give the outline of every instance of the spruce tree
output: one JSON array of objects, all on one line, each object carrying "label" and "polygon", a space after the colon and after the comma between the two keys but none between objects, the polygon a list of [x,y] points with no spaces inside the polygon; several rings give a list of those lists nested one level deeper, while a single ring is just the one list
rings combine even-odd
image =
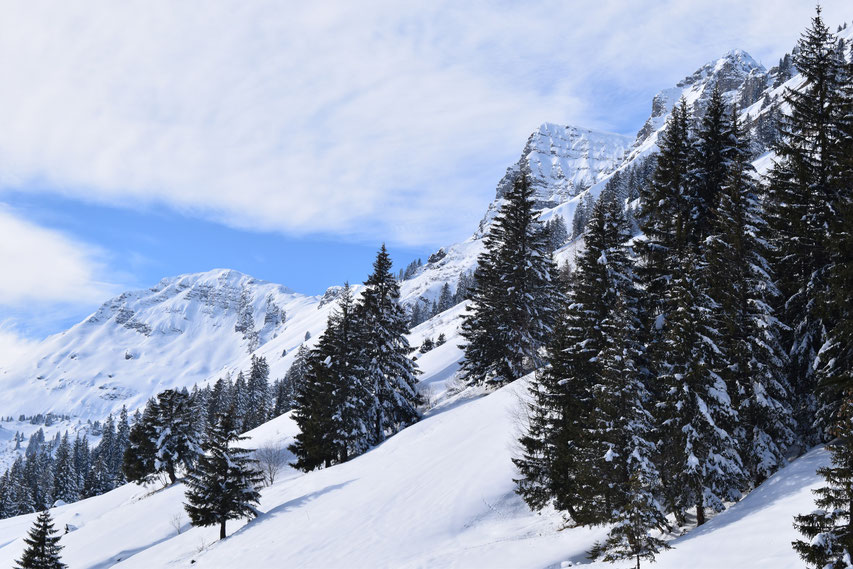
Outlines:
[{"label": "spruce tree", "polygon": [[333,464],[359,454],[368,448],[372,431],[368,406],[374,399],[365,380],[363,353],[351,290],[348,283],[344,288],[336,307],[329,316],[326,329],[308,359],[304,377],[297,392],[293,417],[300,429],[290,447],[297,459],[293,466],[306,471]]},{"label": "spruce tree", "polygon": [[646,291],[647,313],[654,320],[648,324],[653,332],[653,338],[657,338],[665,320],[667,289],[673,274],[678,268],[677,261],[684,252],[688,242],[688,231],[691,206],[686,190],[689,173],[690,143],[689,123],[686,103],[683,99],[673,110],[658,141],[660,149],[651,181],[641,187],[640,196],[642,210],[638,220],[644,236],[639,249],[642,263],[638,270]]},{"label": "spruce tree", "polygon": [[594,426],[600,418],[599,400],[601,396],[594,388],[604,380],[605,371],[599,356],[609,343],[601,324],[615,318],[614,310],[621,298],[636,308],[636,299],[630,257],[624,243],[629,237],[620,206],[615,201],[599,202],[594,206],[585,236],[586,248],[577,260],[578,270],[563,307],[562,317],[558,319],[548,350],[548,366],[532,381],[528,431],[520,441],[524,454],[514,460],[521,474],[517,491],[533,509],[540,509],[550,503],[564,511],[578,524],[603,523],[610,513],[606,501],[606,482],[600,469],[607,445]]},{"label": "spruce tree", "polygon": [[684,198],[691,214],[687,218],[689,242],[695,248],[700,247],[711,233],[714,216],[713,212],[719,201],[718,195],[727,175],[729,154],[732,145],[730,117],[718,87],[715,86],[692,145],[688,160],[687,186]]},{"label": "spruce tree", "polygon": [[744,486],[745,478],[736,440],[726,427],[737,424],[737,412],[733,407],[725,383],[718,373],[718,335],[711,322],[710,315],[712,303],[708,297],[698,260],[694,254],[687,254],[671,285],[670,294],[671,308],[660,349],[661,360],[657,363],[660,381],[664,389],[664,398],[659,405],[658,421],[662,421],[659,459],[668,509],[674,513],[678,522],[683,524],[685,511],[695,505],[698,526],[705,522],[705,507],[721,512],[725,507],[724,502],[738,499]]},{"label": "spruce tree", "polygon": [[418,421],[420,417],[418,407],[420,400],[417,390],[416,365],[409,355],[411,350],[406,337],[409,327],[405,311],[399,302],[400,293],[399,284],[394,278],[391,269],[391,260],[383,243],[377,255],[372,273],[365,282],[365,288],[358,303],[356,316],[364,352],[361,357],[365,367],[363,381],[372,396],[370,404],[370,425],[373,444],[381,442],[388,436]]},{"label": "spruce tree", "polygon": [[72,447],[66,430],[62,438],[55,455],[54,478],[54,490],[52,500],[53,502],[60,501],[67,503],[75,502],[79,498],[80,488],[78,484],[77,472],[73,460]]},{"label": "spruce tree", "polygon": [[461,326],[461,333],[466,341],[461,369],[465,381],[469,384],[495,385],[514,380],[542,365],[541,351],[553,326],[556,303],[556,288],[552,277],[556,271],[548,249],[547,238],[534,208],[533,191],[526,175],[519,175],[504,197],[504,202],[484,240],[484,251],[480,254],[475,275],[476,281],[469,306]]},{"label": "spruce tree", "polygon": [[785,339],[789,356],[788,375],[796,396],[795,417],[807,444],[813,444],[821,438],[826,423],[814,423],[819,406],[815,393],[815,358],[825,341],[824,333],[835,325],[833,315],[825,312],[821,300],[828,295],[827,280],[832,262],[830,240],[827,230],[836,214],[832,209],[837,200],[838,187],[833,181],[834,165],[850,159],[843,154],[850,146],[843,143],[843,70],[837,55],[835,38],[822,20],[819,9],[810,26],[800,38],[793,62],[803,77],[803,84],[795,90],[787,89],[783,99],[790,108],[790,115],[780,124],[781,134],[775,149],[777,159],[769,175],[768,207],[775,250],[774,263],[782,296],[779,303],[781,319],[792,329]]},{"label": "spruce tree", "polygon": [[48,510],[44,510],[38,516],[27,537],[23,540],[27,546],[20,560],[16,562],[16,569],[64,569],[68,566],[61,562],[60,552],[63,547],[58,543],[61,538],[57,535],[59,531],[54,528],[52,519]]},{"label": "spruce tree", "polygon": [[193,525],[198,526],[220,525],[220,539],[226,538],[226,524],[228,520],[256,516],[260,496],[258,489],[262,481],[262,475],[254,466],[255,461],[249,457],[251,450],[230,446],[246,438],[241,437],[233,419],[233,413],[225,413],[218,416],[208,431],[204,447],[205,454],[200,457],[196,468],[187,475],[185,482],[187,487],[185,508]]},{"label": "spruce tree", "polygon": [[841,569],[851,567],[851,553],[853,553],[853,521],[851,521],[853,498],[853,420],[849,419],[851,404],[850,391],[848,391],[841,410],[849,417],[835,425],[834,432],[839,437],[828,445],[832,459],[831,466],[819,468],[818,473],[825,479],[826,485],[813,491],[817,497],[815,502],[818,509],[808,514],[796,516],[794,525],[806,539],[793,542],[793,547],[808,565],[817,569]]},{"label": "spruce tree", "polygon": [[155,473],[167,473],[170,483],[177,482],[179,468],[188,471],[192,469],[201,451],[192,415],[189,394],[184,390],[170,390],[162,391],[157,397],[157,415],[155,420],[154,429],[156,452],[154,464]]},{"label": "spruce tree", "polygon": [[726,143],[721,152],[724,162],[725,172],[705,254],[714,305],[712,317],[720,338],[718,345],[722,362],[719,372],[738,411],[739,423],[732,432],[738,437],[744,465],[754,485],[759,484],[783,464],[788,447],[794,443],[794,425],[790,385],[783,371],[787,356],[781,346],[782,327],[772,306],[779,292],[775,285],[772,270],[767,259],[769,252],[763,236],[768,232],[748,153],[748,142],[739,128],[737,113],[734,108],[725,135]]},{"label": "spruce tree", "polygon": [[269,369],[266,359],[253,354],[251,358],[251,365],[247,385],[247,407],[243,427],[244,431],[254,429],[268,420],[270,411]]},{"label": "spruce tree", "polygon": [[157,437],[156,424],[158,412],[156,399],[152,398],[148,402],[142,414],[130,429],[128,445],[123,457],[122,470],[125,478],[129,481],[142,484],[150,480],[155,474],[155,463],[157,451]]}]

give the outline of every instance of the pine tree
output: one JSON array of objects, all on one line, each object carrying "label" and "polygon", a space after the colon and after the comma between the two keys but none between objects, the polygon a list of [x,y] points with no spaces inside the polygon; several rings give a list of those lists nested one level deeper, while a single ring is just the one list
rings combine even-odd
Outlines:
[{"label": "pine tree", "polygon": [[684,99],[674,108],[658,141],[660,151],[657,157],[657,164],[650,182],[642,186],[640,196],[642,210],[639,218],[640,226],[645,238],[639,250],[642,260],[638,271],[643,281],[646,292],[647,313],[654,321],[649,324],[653,338],[659,338],[665,318],[668,283],[677,267],[677,262],[687,246],[687,232],[691,206],[687,199],[686,189],[689,171],[690,143],[688,115]]},{"label": "pine tree", "polygon": [[445,282],[441,289],[438,301],[438,312],[440,313],[446,311],[454,305],[453,298],[453,293],[451,292],[449,284]]},{"label": "pine tree", "polygon": [[66,431],[62,438],[55,454],[53,503],[60,500],[66,503],[71,503],[78,500],[80,489],[78,485],[78,479],[73,459],[72,448],[67,431]]},{"label": "pine tree", "polygon": [[791,107],[790,115],[780,124],[781,134],[775,149],[777,160],[769,175],[768,207],[775,250],[774,262],[782,294],[779,305],[781,318],[791,329],[785,340],[790,355],[788,375],[796,396],[795,417],[807,444],[819,441],[827,424],[814,422],[819,407],[815,394],[814,360],[825,341],[824,332],[834,327],[834,316],[824,312],[821,300],[828,295],[827,278],[832,262],[830,240],[827,230],[835,214],[833,204],[837,203],[838,186],[832,182],[833,165],[850,159],[843,154],[848,147],[843,142],[843,88],[839,81],[844,74],[837,56],[835,38],[823,22],[819,8],[810,26],[801,37],[794,58],[795,67],[801,72],[804,82],[798,89],[785,91],[784,102]]},{"label": "pine tree", "polygon": [[834,430],[839,437],[828,446],[832,457],[831,466],[819,468],[818,473],[825,479],[826,485],[813,491],[817,497],[815,501],[818,509],[809,514],[800,515],[795,517],[795,527],[809,541],[801,540],[793,541],[793,547],[808,565],[820,569],[841,569],[851,567],[851,553],[853,553],[853,521],[851,521],[853,498],[853,420],[849,419],[852,401],[848,390],[841,412],[847,414],[848,418],[838,422]]},{"label": "pine tree", "polygon": [[123,404],[120,414],[116,431],[115,446],[111,462],[109,467],[116,484],[123,484],[126,480],[123,473],[123,458],[126,451],[129,446],[130,432],[130,427],[128,419],[127,408]]},{"label": "pine tree", "polygon": [[599,467],[607,449],[605,441],[594,439],[594,425],[599,417],[598,398],[593,386],[603,380],[604,370],[599,356],[608,344],[601,324],[615,317],[613,311],[622,296],[636,298],[629,255],[624,243],[629,237],[619,203],[611,201],[596,203],[585,236],[586,248],[577,260],[578,270],[563,308],[563,317],[558,319],[548,350],[548,365],[531,384],[532,399],[528,432],[520,441],[525,454],[514,460],[522,476],[517,482],[517,491],[533,509],[540,509],[549,503],[566,512],[577,524],[593,524],[605,522],[610,511],[602,498],[605,482]]},{"label": "pine tree", "polygon": [[685,509],[695,505],[698,526],[705,522],[705,507],[721,512],[725,507],[724,502],[739,499],[745,479],[736,441],[726,428],[737,423],[737,411],[733,408],[725,383],[717,372],[718,363],[717,332],[712,327],[709,315],[712,305],[703,286],[703,281],[695,254],[687,254],[671,286],[672,309],[662,341],[659,379],[666,391],[659,408],[662,421],[661,444],[661,470],[668,509],[675,513],[677,521],[683,524]]},{"label": "pine tree", "polygon": [[556,271],[547,246],[547,237],[534,209],[533,191],[526,176],[522,175],[516,179],[484,240],[485,249],[478,259],[472,298],[461,327],[461,333],[466,341],[461,370],[467,384],[498,384],[514,380],[540,366],[542,362],[540,352],[554,323],[557,291],[552,278]]},{"label": "pine tree", "polygon": [[269,374],[269,365],[264,357],[259,357],[253,354],[251,360],[251,366],[247,386],[247,410],[243,426],[243,430],[250,430],[259,426],[268,420],[269,416],[270,393],[268,380]]},{"label": "pine tree", "polygon": [[591,552],[592,558],[603,557],[607,562],[636,557],[638,568],[642,557],[652,560],[658,551],[668,547],[665,542],[650,535],[651,531],[668,528],[668,523],[657,498],[660,494],[661,477],[655,460],[657,453],[655,420],[651,412],[652,400],[645,384],[649,376],[641,367],[643,347],[640,342],[639,295],[628,259],[620,260],[613,254],[603,261],[611,271],[611,281],[616,292],[610,313],[601,324],[605,344],[597,356],[599,372],[591,391],[598,406],[590,424],[590,446],[596,449],[593,463],[585,466],[598,478],[602,501],[608,506],[607,521],[614,524],[605,541],[595,546]]},{"label": "pine tree", "polygon": [[177,481],[179,469],[191,471],[201,452],[192,416],[189,395],[185,389],[180,391],[171,389],[161,392],[157,397],[157,413],[154,428],[156,451],[154,466],[155,473],[167,473],[171,484]]},{"label": "pine tree", "polygon": [[249,457],[251,450],[230,446],[246,438],[240,436],[233,419],[233,413],[225,413],[218,416],[208,431],[204,449],[206,453],[199,458],[196,469],[187,475],[185,483],[187,487],[185,508],[193,525],[198,526],[220,525],[220,539],[226,538],[226,524],[228,520],[256,516],[260,496],[258,489],[262,481],[262,475],[254,466],[255,461]]},{"label": "pine tree", "polygon": [[125,477],[129,481],[142,484],[150,480],[155,474],[155,463],[157,451],[157,433],[156,426],[158,411],[156,399],[152,398],[148,402],[142,414],[130,429],[128,445],[123,457],[122,471]]},{"label": "pine tree", "polygon": [[724,160],[725,172],[706,253],[711,292],[715,307],[713,311],[714,326],[720,334],[719,357],[724,363],[719,372],[738,411],[740,424],[733,430],[740,442],[741,455],[752,482],[759,484],[782,465],[788,448],[795,440],[790,384],[783,372],[786,356],[781,346],[782,326],[774,314],[773,303],[779,292],[775,285],[764,237],[768,232],[749,159],[748,142],[738,128],[737,112],[734,108],[725,135],[727,142],[721,153]]},{"label": "pine tree", "polygon": [[58,543],[61,538],[57,535],[59,531],[54,528],[52,519],[48,510],[44,510],[39,515],[24,542],[27,546],[20,560],[16,561],[16,569],[64,569],[68,566],[61,562],[60,553],[63,547]]},{"label": "pine tree", "polygon": [[640,471],[631,475],[627,489],[626,500],[614,513],[612,521],[613,525],[604,541],[596,544],[590,552],[590,558],[595,559],[601,558],[612,563],[625,559],[636,559],[636,568],[640,569],[641,559],[655,560],[655,556],[660,550],[672,548],[666,542],[649,534],[652,530],[661,528],[664,519],[660,506],[648,490],[655,482],[644,477]]},{"label": "pine tree", "polygon": [[365,382],[362,344],[351,289],[347,283],[340,297],[336,308],[329,316],[326,329],[308,359],[306,373],[297,393],[293,417],[300,429],[289,449],[297,458],[293,466],[306,471],[333,464],[359,454],[368,448],[372,430],[367,406],[374,397]]},{"label": "pine tree", "polygon": [[685,200],[690,213],[687,219],[687,238],[694,248],[700,247],[711,233],[714,217],[712,213],[719,201],[719,192],[725,181],[732,142],[730,138],[731,130],[730,117],[718,87],[715,86],[699,127],[688,158],[689,168],[686,187]]},{"label": "pine tree", "polygon": [[388,436],[418,421],[420,417],[418,407],[420,400],[417,390],[416,365],[409,357],[411,349],[406,338],[409,328],[405,312],[399,302],[400,292],[398,283],[391,272],[391,260],[383,243],[377,255],[372,273],[365,282],[365,287],[357,307],[357,317],[363,349],[364,383],[373,399],[370,405],[372,440],[374,444],[381,442]]}]

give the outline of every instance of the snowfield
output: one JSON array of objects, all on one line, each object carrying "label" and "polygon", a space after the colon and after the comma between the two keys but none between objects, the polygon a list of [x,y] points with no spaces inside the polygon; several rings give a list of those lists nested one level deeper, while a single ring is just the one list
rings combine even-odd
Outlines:
[{"label": "snowfield", "polygon": [[[531,568],[544,569],[564,566],[613,567],[606,563],[589,565],[585,553],[607,528],[565,528],[559,513],[533,514],[515,493],[513,457],[527,383],[523,379],[487,395],[469,394],[447,397],[421,421],[351,462],[306,474],[287,468],[262,494],[262,516],[250,522],[228,522],[228,539],[218,542],[218,527],[190,528],[182,506],[184,489],[182,483],[165,489],[127,485],[110,493],[53,509],[57,526],[73,529],[62,538],[64,561],[73,569],[189,567],[212,568],[255,567],[377,568],[382,567]],[[789,544],[795,537],[792,515],[813,509],[810,490],[821,483],[814,470],[829,461],[827,452],[817,448],[783,469],[742,501],[699,528],[671,542],[675,549],[660,554],[656,568],[798,568],[802,566]],[[23,550],[23,539],[36,514],[0,521],[0,567],[11,567]],[[297,429],[288,413],[250,432],[247,447],[291,440]],[[424,370],[424,383],[433,381],[445,362],[439,350],[459,350],[449,342],[433,351],[435,364]]]}]

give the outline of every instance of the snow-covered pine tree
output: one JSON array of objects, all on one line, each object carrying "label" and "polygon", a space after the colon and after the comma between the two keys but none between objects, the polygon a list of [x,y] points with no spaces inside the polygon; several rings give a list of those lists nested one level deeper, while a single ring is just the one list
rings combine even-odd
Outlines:
[{"label": "snow-covered pine tree", "polygon": [[688,240],[694,248],[703,246],[706,238],[711,234],[713,219],[713,211],[719,201],[719,192],[725,181],[729,154],[732,142],[729,138],[731,131],[730,116],[718,87],[715,86],[691,147],[685,196],[690,212],[687,221]]},{"label": "snow-covered pine tree", "polygon": [[853,422],[850,418],[853,407],[853,393],[848,389],[840,413],[848,418],[837,422],[832,432],[839,437],[828,445],[832,458],[831,466],[819,468],[818,473],[825,479],[826,485],[813,491],[817,497],[815,502],[818,509],[808,514],[796,516],[795,525],[798,530],[806,539],[793,542],[793,547],[808,565],[817,569],[843,569],[851,567],[851,555],[853,551],[853,477]]},{"label": "snow-covered pine tree", "polygon": [[387,437],[419,420],[420,416],[418,409],[420,400],[416,387],[417,365],[408,357],[411,349],[405,335],[410,331],[405,311],[399,302],[400,292],[398,283],[391,272],[392,263],[384,243],[377,254],[372,273],[365,282],[365,287],[356,309],[363,351],[364,372],[363,381],[372,396],[370,404],[371,442],[376,445]]},{"label": "snow-covered pine tree", "polygon": [[151,398],[147,403],[143,413],[130,429],[128,447],[124,454],[122,468],[123,474],[128,481],[144,484],[155,474],[155,463],[157,451],[157,436],[156,425],[158,412],[156,398]]},{"label": "snow-covered pine tree", "polygon": [[461,368],[464,379],[468,384],[494,385],[514,380],[542,365],[540,351],[551,331],[555,316],[557,291],[553,278],[556,270],[547,245],[547,238],[534,208],[533,191],[525,174],[516,178],[511,189],[504,195],[504,202],[484,241],[484,251],[480,254],[475,274],[476,282],[468,309],[461,325],[461,333],[465,340],[465,353]]},{"label": "snow-covered pine tree", "polygon": [[16,561],[15,569],[64,569],[68,566],[61,562],[60,552],[63,548],[59,543],[59,530],[55,529],[49,510],[44,510],[38,516],[25,541],[26,547],[20,560]]},{"label": "snow-covered pine tree", "polygon": [[109,467],[116,484],[123,484],[126,480],[122,471],[122,467],[124,454],[129,445],[129,441],[130,427],[128,417],[127,408],[123,404],[119,417],[116,430],[115,446],[111,462]]},{"label": "snow-covered pine tree", "polygon": [[843,417],[838,414],[844,391],[853,389],[853,289],[853,44],[850,44],[849,61],[843,68],[845,74],[842,81],[840,123],[839,158],[832,166],[830,180],[835,190],[831,205],[834,215],[830,220],[831,238],[828,242],[830,262],[826,276],[827,287],[826,294],[819,300],[825,312],[835,324],[828,330],[815,362],[821,407],[818,412],[819,420],[826,424],[834,424]]},{"label": "snow-covered pine tree", "polygon": [[179,468],[188,471],[192,470],[202,451],[198,441],[199,435],[195,429],[191,410],[189,394],[186,389],[180,390],[168,389],[157,395],[157,414],[154,428],[156,452],[154,464],[154,470],[158,473],[162,472],[168,475],[171,484],[177,481]]},{"label": "snow-covered pine tree", "polygon": [[769,175],[768,206],[775,252],[773,260],[782,296],[779,303],[781,319],[792,329],[785,339],[790,356],[788,369],[789,379],[795,393],[795,417],[807,445],[819,441],[827,424],[815,423],[818,406],[815,391],[814,363],[819,350],[824,343],[824,331],[833,329],[834,316],[825,312],[821,300],[828,295],[827,276],[832,264],[830,238],[827,230],[836,214],[833,210],[839,188],[832,180],[833,165],[850,159],[843,154],[849,146],[843,143],[843,88],[839,81],[844,75],[836,50],[836,39],[822,20],[818,6],[817,14],[799,40],[793,61],[805,81],[797,90],[788,89],[783,98],[792,111],[780,124],[781,134],[775,149],[777,159]]},{"label": "snow-covered pine tree", "polygon": [[725,428],[737,424],[737,412],[733,407],[725,383],[717,372],[718,360],[717,335],[709,316],[712,304],[708,297],[698,260],[693,253],[687,253],[671,284],[670,293],[671,310],[659,352],[662,358],[658,363],[659,381],[664,389],[664,398],[659,405],[658,420],[661,424],[660,453],[660,467],[668,509],[674,513],[678,522],[683,525],[686,509],[696,505],[697,525],[705,522],[705,507],[721,512],[725,507],[724,502],[739,499],[746,480],[736,440]]},{"label": "snow-covered pine tree", "polygon": [[233,418],[233,413],[227,412],[217,416],[208,430],[204,447],[205,453],[199,458],[196,468],[187,475],[185,482],[187,487],[185,508],[193,525],[198,526],[220,525],[220,539],[226,538],[226,521],[233,519],[256,517],[260,496],[258,489],[262,482],[262,475],[254,466],[255,460],[250,458],[251,450],[230,446],[246,438],[241,436]]},{"label": "snow-covered pine tree", "polygon": [[593,432],[599,413],[597,396],[592,387],[602,380],[603,370],[598,356],[607,345],[601,324],[611,318],[619,296],[626,295],[636,299],[633,289],[631,262],[623,243],[629,238],[620,205],[612,201],[595,203],[585,236],[586,247],[577,260],[578,269],[565,303],[562,317],[558,318],[548,349],[548,365],[531,384],[532,403],[530,407],[528,432],[520,441],[524,456],[514,460],[522,476],[517,481],[517,491],[532,508],[539,509],[550,503],[563,510],[578,524],[605,523],[610,512],[601,498],[605,491],[600,465],[606,451],[605,442]]},{"label": "snow-covered pine tree", "polygon": [[52,502],[61,501],[68,503],[74,502],[79,499],[80,491],[77,474],[74,463],[72,449],[67,430],[62,437],[61,441],[56,451],[54,463],[54,486]]},{"label": "snow-covered pine tree", "polygon": [[368,448],[372,431],[367,407],[374,398],[364,382],[363,353],[351,290],[347,283],[338,301],[338,305],[329,316],[326,329],[309,356],[304,379],[299,386],[293,417],[300,429],[289,448],[297,458],[293,466],[306,471],[330,465],[361,453]]},{"label": "snow-covered pine tree", "polygon": [[604,541],[595,544],[589,554],[592,559],[602,558],[606,561],[613,563],[623,560],[636,559],[636,569],[641,569],[641,559],[646,559],[653,563],[659,551],[672,548],[666,541],[650,535],[650,532],[666,526],[666,521],[661,511],[660,505],[649,490],[654,487],[655,481],[644,477],[642,471],[637,471],[631,475],[626,488],[625,501],[616,508],[611,519],[612,526]]},{"label": "snow-covered pine tree", "polygon": [[725,171],[705,253],[714,307],[712,317],[720,338],[718,345],[723,364],[719,370],[739,415],[739,425],[733,431],[739,441],[742,460],[753,484],[759,484],[782,465],[788,448],[795,440],[790,385],[783,371],[787,356],[781,346],[783,327],[775,316],[772,304],[779,293],[774,283],[764,236],[768,232],[749,157],[748,142],[739,127],[736,108],[732,110],[721,155]]},{"label": "snow-covered pine tree", "polygon": [[638,219],[644,238],[639,247],[642,262],[638,270],[644,284],[648,316],[655,320],[649,324],[654,337],[659,336],[656,332],[662,331],[665,318],[668,284],[677,266],[676,262],[687,246],[687,225],[690,213],[690,205],[685,194],[689,171],[690,139],[688,113],[684,99],[674,108],[658,141],[660,149],[655,170],[649,183],[643,185],[640,192],[641,212]]},{"label": "snow-covered pine tree", "polygon": [[438,301],[438,313],[443,312],[449,309],[454,305],[453,298],[453,294],[450,288],[449,283],[445,282],[441,289]]},{"label": "snow-covered pine tree", "polygon": [[650,376],[642,366],[643,350],[641,335],[640,295],[632,269],[632,263],[624,244],[630,234],[618,203],[610,201],[608,217],[615,226],[610,231],[620,236],[613,240],[620,244],[602,253],[598,261],[608,272],[606,295],[611,310],[600,323],[604,345],[595,357],[597,373],[590,388],[597,407],[587,428],[593,462],[585,466],[598,481],[599,500],[606,505],[605,521],[614,524],[606,539],[592,550],[591,555],[611,561],[636,557],[638,567],[642,557],[653,560],[656,553],[667,545],[661,540],[651,536],[649,532],[669,527],[659,500],[661,477],[655,462],[657,430],[651,408],[654,403],[646,386]]},{"label": "snow-covered pine tree", "polygon": [[309,356],[310,352],[306,346],[302,343],[297,351],[293,362],[283,378],[275,382],[273,397],[273,416],[279,416],[289,411],[294,407],[297,394],[303,381],[306,376]]},{"label": "snow-covered pine tree", "polygon": [[243,424],[243,431],[250,430],[262,424],[268,420],[270,413],[270,408],[269,366],[265,358],[253,354],[251,358],[251,365],[247,385],[247,409]]},{"label": "snow-covered pine tree", "polygon": [[242,432],[246,432],[246,419],[249,414],[249,398],[247,382],[243,370],[238,373],[231,392],[232,398],[228,406],[234,409],[235,416],[235,420],[238,425],[238,429]]}]

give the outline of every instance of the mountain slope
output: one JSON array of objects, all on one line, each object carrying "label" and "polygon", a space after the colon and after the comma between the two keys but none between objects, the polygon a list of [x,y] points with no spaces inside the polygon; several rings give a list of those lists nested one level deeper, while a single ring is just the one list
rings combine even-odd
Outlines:
[{"label": "mountain slope", "polygon": [[[305,474],[289,470],[264,492],[260,509],[266,513],[248,524],[229,522],[229,539],[217,543],[218,528],[188,528],[182,511],[183,487],[179,485],[151,494],[137,486],[124,486],[109,494],[54,509],[59,528],[69,523],[74,529],[63,537],[65,561],[75,568],[196,567],[208,568],[247,567],[470,567],[557,568],[562,562],[585,564],[585,553],[607,528],[564,528],[557,513],[533,514],[514,493],[512,455],[526,383],[522,380],[484,397],[448,401],[421,422],[405,430],[378,447],[347,463]],[[810,489],[820,483],[814,469],[827,462],[827,453],[819,448],[790,464],[742,501],[700,528],[673,542],[675,549],[661,554],[656,568],[798,568],[802,565],[788,543],[796,537],[790,521],[795,513],[812,509]],[[8,566],[21,554],[23,536],[32,521],[33,515],[0,521],[0,566]],[[297,430],[291,419],[285,415],[251,432],[252,445],[289,440]],[[182,532],[178,535],[171,520],[178,514]],[[430,367],[426,373],[428,382],[437,368]],[[613,567],[602,563],[590,567]]]},{"label": "mountain slope", "polygon": [[302,340],[307,330],[314,336],[322,332],[326,313],[331,305],[318,312],[319,298],[295,293],[280,285],[261,281],[233,270],[215,270],[165,279],[149,289],[127,292],[106,302],[85,321],[42,342],[29,360],[19,361],[0,371],[0,380],[5,394],[0,415],[32,414],[50,412],[70,414],[78,418],[98,420],[126,405],[133,410],[158,392],[171,387],[189,387],[221,372],[224,367],[248,355],[253,349],[279,338],[278,344],[293,350]]}]

